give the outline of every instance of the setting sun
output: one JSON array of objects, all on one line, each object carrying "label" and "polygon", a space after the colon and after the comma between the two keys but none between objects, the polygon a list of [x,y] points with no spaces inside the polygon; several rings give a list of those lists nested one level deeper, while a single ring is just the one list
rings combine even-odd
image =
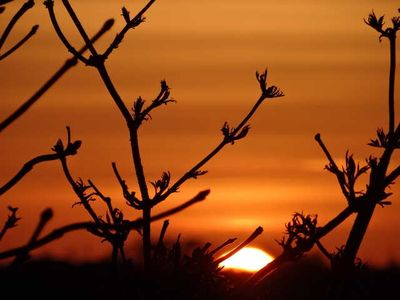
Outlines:
[{"label": "setting sun", "polygon": [[224,267],[224,269],[236,269],[251,272],[258,271],[269,263],[274,259],[271,255],[260,249],[251,247],[246,247],[241,250],[231,257],[222,262],[220,265]]}]

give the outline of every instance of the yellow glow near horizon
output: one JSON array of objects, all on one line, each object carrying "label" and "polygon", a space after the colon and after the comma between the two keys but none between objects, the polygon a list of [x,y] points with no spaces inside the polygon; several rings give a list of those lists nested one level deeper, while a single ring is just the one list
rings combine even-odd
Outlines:
[{"label": "yellow glow near horizon", "polygon": [[224,269],[236,269],[244,271],[253,272],[258,271],[272,261],[274,258],[270,255],[264,251],[258,248],[250,247],[245,247],[239,251],[231,257],[222,262],[220,265],[224,267]]}]

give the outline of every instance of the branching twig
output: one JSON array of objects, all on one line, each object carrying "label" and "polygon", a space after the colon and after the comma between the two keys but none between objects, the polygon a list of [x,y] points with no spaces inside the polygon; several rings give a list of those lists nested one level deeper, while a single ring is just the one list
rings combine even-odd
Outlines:
[{"label": "branching twig", "polygon": [[121,187],[123,194],[123,195],[126,200],[128,205],[133,207],[134,208],[139,210],[143,208],[142,205],[141,200],[138,199],[135,192],[129,192],[129,189],[126,183],[122,178],[120,175],[115,162],[113,162],[112,165],[113,170],[116,177]]},{"label": "branching twig", "polygon": [[250,111],[239,124],[236,128],[230,129],[226,122],[222,128],[223,136],[223,140],[205,157],[180,178],[163,194],[153,200],[153,206],[165,200],[168,196],[177,191],[184,182],[199,175],[199,170],[228,144],[234,141],[245,137],[249,129],[248,122],[257,110],[260,105],[268,98],[282,97],[283,93],[276,86],[267,87],[267,71],[260,75],[257,71],[256,76],[261,88],[261,95],[260,97]]},{"label": "branching twig", "polygon": [[9,206],[8,209],[10,212],[5,223],[4,223],[3,227],[0,231],[0,241],[4,236],[7,231],[12,228],[17,226],[17,222],[22,218],[18,217],[17,216],[17,212],[18,208]]},{"label": "branching twig", "polygon": [[[24,165],[18,173],[5,184],[0,188],[0,195],[2,195],[10,189],[15,185],[28,173],[32,170],[34,166],[38,164],[43,162],[56,160],[60,159],[59,152],[54,154],[49,154],[38,156],[34,158],[26,163]],[[68,146],[63,150],[62,155],[67,156],[75,155],[81,144],[80,140],[75,142],[68,144]]]},{"label": "branching twig", "polygon": [[[63,33],[59,25],[55,15],[54,8],[54,1],[52,0],[46,0],[43,2],[47,9],[48,10],[51,22],[55,30],[57,35],[68,51],[74,55],[74,57],[82,61],[84,64],[89,65],[89,60],[86,58],[70,44],[68,40]],[[87,49],[89,48],[87,44],[85,42],[85,45]]]},{"label": "branching twig", "polygon": [[351,199],[349,194],[346,188],[346,183],[345,178],[343,172],[340,171],[337,165],[323,142],[319,133],[315,135],[315,139],[318,143],[326,156],[328,158],[329,164],[326,168],[336,175],[338,182],[343,194],[348,202],[350,203],[352,199]]},{"label": "branching twig", "polygon": [[[4,259],[32,251],[32,250],[36,249],[63,237],[66,234],[74,231],[83,230],[87,230],[92,233],[97,232],[98,225],[92,222],[79,222],[64,226],[54,230],[50,233],[43,237],[35,241],[31,244],[0,252],[0,260]],[[204,200],[209,193],[209,191],[202,191],[193,198],[185,203],[174,208],[153,216],[151,219],[151,222],[155,222],[170,216],[179,212],[200,201]],[[143,225],[143,220],[144,219],[140,218],[133,221],[127,222],[125,225],[127,230],[136,230],[140,229]],[[106,224],[102,224],[103,228],[109,229],[110,230],[114,228],[114,225]]]},{"label": "branching twig", "polygon": [[255,239],[263,232],[263,228],[262,227],[258,227],[248,238],[239,245],[229,252],[221,257],[215,260],[215,264],[219,264],[235,254],[242,249],[252,242]]},{"label": "branching twig", "polygon": [[[14,27],[18,21],[28,10],[32,8],[35,4],[33,0],[27,0],[21,7],[9,22],[0,38],[0,49],[2,48],[7,39],[7,38]],[[35,34],[38,28],[38,25],[34,25],[36,26],[33,26],[30,32],[19,42],[8,51],[4,54],[0,56],[0,60],[4,58],[16,50],[32,36]],[[8,2],[5,2],[1,4],[4,4]]]},{"label": "branching twig", "polygon": [[[14,112],[4,120],[0,124],[0,133],[7,127],[16,120],[20,117],[35,103],[39,100],[39,98],[45,94],[67,71],[77,64],[78,60],[75,55],[73,57],[67,60],[44,85],[27,100]],[[108,31],[110,30],[114,23],[114,19],[110,19],[105,22],[103,26],[91,39],[92,43],[94,43]],[[86,45],[79,49],[78,53],[81,55],[86,52],[87,48]]]},{"label": "branching twig", "polygon": [[28,40],[36,33],[39,27],[39,25],[34,25],[31,29],[26,35],[25,37],[24,37],[6,52],[0,55],[0,61],[4,59],[10,55],[23,45]]},{"label": "branching twig", "polygon": [[107,59],[114,49],[118,48],[119,45],[122,41],[125,35],[128,31],[129,29],[133,29],[139,25],[144,21],[144,17],[143,16],[150,7],[154,4],[156,0],[150,0],[136,15],[136,16],[131,19],[129,19],[129,14],[126,9],[124,10],[123,8],[123,12],[124,18],[127,24],[124,27],[116,36],[112,43],[110,45],[105,52],[101,55],[105,61]]},{"label": "branching twig", "polygon": [[[44,210],[41,214],[39,222],[34,231],[27,245],[28,249],[31,244],[32,244],[38,239],[41,233],[46,225],[51,219],[53,217],[53,213],[52,209],[49,208]],[[18,265],[24,262],[29,259],[29,252],[24,252],[16,256],[12,264],[14,266]]]}]

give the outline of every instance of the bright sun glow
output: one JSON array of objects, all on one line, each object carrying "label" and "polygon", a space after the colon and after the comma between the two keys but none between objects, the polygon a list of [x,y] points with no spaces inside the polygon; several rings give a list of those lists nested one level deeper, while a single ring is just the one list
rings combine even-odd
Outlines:
[{"label": "bright sun glow", "polygon": [[272,256],[260,249],[256,248],[249,247],[245,247],[239,251],[231,257],[222,262],[220,265],[224,267],[224,269],[237,269],[252,272],[257,271],[265,266],[269,263],[274,259]]}]

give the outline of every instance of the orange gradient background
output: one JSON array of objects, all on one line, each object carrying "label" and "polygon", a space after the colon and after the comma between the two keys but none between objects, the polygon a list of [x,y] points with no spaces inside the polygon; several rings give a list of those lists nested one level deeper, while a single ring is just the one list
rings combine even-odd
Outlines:
[{"label": "orange gradient background", "polygon": [[[167,234],[172,240],[180,232],[184,241],[208,241],[218,244],[231,237],[244,238],[258,226],[264,226],[265,233],[253,243],[276,256],[280,250],[274,239],[281,239],[285,225],[295,211],[318,214],[319,224],[323,225],[347,205],[333,175],[323,170],[326,159],[312,137],[319,132],[338,163],[342,164],[347,148],[363,164],[367,156],[377,151],[366,145],[378,126],[387,126],[388,42],[378,42],[378,34],[364,24],[363,19],[374,9],[376,13],[391,16],[397,13],[398,4],[393,1],[363,1],[359,0],[317,1],[213,0],[195,1],[170,0],[157,2],[146,15],[146,22],[128,33],[124,41],[108,60],[107,66],[115,84],[129,107],[139,95],[150,101],[158,92],[160,79],[166,79],[177,103],[158,109],[140,131],[142,156],[147,180],[154,181],[167,169],[176,180],[202,158],[221,140],[220,129],[225,120],[235,126],[258,99],[259,89],[254,73],[268,66],[270,83],[280,87],[287,96],[264,103],[251,122],[251,131],[247,138],[227,147],[205,167],[210,173],[183,186],[180,191],[154,210],[161,211],[184,202],[201,190],[212,189],[207,200],[173,217]],[[111,167],[114,160],[132,190],[138,190],[133,172],[128,132],[121,116],[95,70],[81,64],[69,72],[26,114],[1,134],[0,143],[1,184],[5,182],[28,160],[38,155],[48,153],[58,138],[66,138],[65,125],[71,126],[73,138],[82,140],[83,144],[77,155],[68,159],[74,178],[90,179],[121,208],[127,217],[136,218],[140,214],[126,206]],[[19,22],[5,48],[23,35],[34,24],[40,24],[39,32],[26,45],[0,64],[1,120],[7,116],[53,74],[69,55],[56,36],[43,5],[38,1],[36,6]],[[41,211],[47,207],[53,207],[55,214],[46,231],[68,223],[90,219],[82,207],[70,208],[77,200],[63,175],[59,161],[38,165],[16,186],[0,198],[0,220],[6,219],[8,205],[17,206],[22,219],[17,227],[8,233],[0,245],[0,251],[26,243]],[[362,259],[375,266],[400,261],[398,237],[400,233],[398,189],[396,185],[391,188],[393,205],[384,209],[377,208],[359,254]],[[70,1],[89,33],[94,34],[107,18],[116,18],[116,23],[112,30],[95,45],[104,50],[124,23],[119,10],[124,5],[134,14],[146,1]],[[109,247],[86,232],[72,234],[32,253],[37,256],[48,255],[69,260],[93,260],[108,255]],[[353,217],[321,241],[331,251],[345,243]],[[82,42],[60,3],[56,3],[56,11],[66,34],[78,49]],[[8,20],[23,1],[14,1],[0,17],[0,28],[4,28]],[[133,231],[127,246],[127,252],[135,252],[138,235]],[[94,205],[100,214],[105,215],[105,209],[100,202]],[[161,223],[154,224],[153,239],[158,236]]]}]

